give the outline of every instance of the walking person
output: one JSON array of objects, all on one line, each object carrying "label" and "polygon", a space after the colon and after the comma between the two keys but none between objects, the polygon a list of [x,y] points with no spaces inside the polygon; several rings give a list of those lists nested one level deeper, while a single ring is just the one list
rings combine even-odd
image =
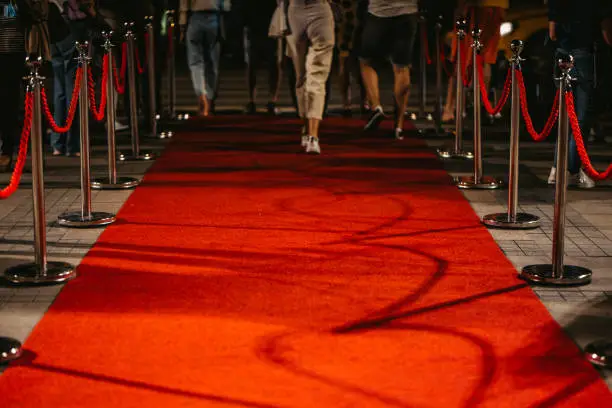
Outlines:
[{"label": "walking person", "polygon": [[188,63],[190,70],[194,90],[198,98],[199,106],[198,113],[202,116],[208,116],[213,112],[214,102],[216,98],[219,73],[219,66],[221,51],[221,43],[224,38],[224,20],[223,13],[231,11],[231,0],[180,0],[179,15],[179,23],[181,30],[181,40],[186,39]]},{"label": "walking person", "polygon": [[[593,45],[595,38],[595,30],[602,17],[610,16],[610,6],[608,1],[598,0],[548,0],[549,36],[555,47],[555,61],[562,56],[572,55],[574,59],[574,67],[571,74],[575,80],[572,85],[576,113],[585,145],[588,139],[588,133],[591,127],[591,119],[589,109],[594,89],[594,70]],[[570,175],[569,184],[582,188],[591,188],[595,186],[595,182],[584,172],[573,133],[570,128],[568,152],[568,168]],[[548,184],[555,184],[556,180],[556,155],[548,180]],[[555,77],[558,77],[558,68],[555,63]]]},{"label": "walking person", "polygon": [[[480,52],[484,60],[483,76],[487,93],[490,85],[492,72],[491,66],[496,64],[499,44],[501,39],[500,28],[506,16],[506,12],[509,7],[509,0],[459,0],[455,13],[456,17],[465,17],[469,23],[467,35],[471,37],[472,30],[477,27],[482,30],[480,40],[483,47]],[[446,103],[442,115],[442,121],[446,123],[455,119],[456,79],[454,75],[448,83]],[[464,74],[472,64],[472,49],[466,39],[462,45],[461,54]],[[453,39],[451,61],[455,61],[458,44],[456,35]]]},{"label": "walking person", "polygon": [[326,85],[331,69],[335,41],[333,13],[327,0],[289,0],[287,15],[291,34],[287,38],[288,47],[292,58],[296,77],[296,93],[299,115],[304,120],[304,126],[302,130],[302,145],[307,153],[320,154],[319,135],[319,129],[325,105]]},{"label": "walking person", "polygon": [[280,85],[282,76],[283,48],[283,37],[273,38],[269,36],[269,27],[277,4],[277,0],[242,0],[240,12],[242,22],[244,26],[244,49],[249,100],[244,113],[253,114],[257,112],[256,100],[257,72],[262,62],[267,64],[268,82],[268,96],[267,113],[275,116],[278,112],[276,105],[278,101]]},{"label": "walking person", "polygon": [[364,130],[368,131],[376,129],[385,117],[380,98],[378,75],[372,64],[389,57],[393,66],[394,78],[395,118],[394,123],[394,137],[399,140],[403,139],[404,112],[406,111],[410,87],[410,72],[414,43],[417,30],[419,5],[417,0],[370,0],[364,30],[360,55],[362,76],[372,111]]}]

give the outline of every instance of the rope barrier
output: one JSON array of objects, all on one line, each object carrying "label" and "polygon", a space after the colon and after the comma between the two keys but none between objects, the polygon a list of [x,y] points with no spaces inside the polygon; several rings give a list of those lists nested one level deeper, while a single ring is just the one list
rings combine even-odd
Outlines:
[{"label": "rope barrier", "polygon": [[479,61],[478,66],[478,74],[480,85],[480,90],[482,98],[482,101],[486,111],[491,115],[496,115],[501,112],[507,101],[510,95],[512,82],[511,68],[509,68],[506,77],[502,94],[496,106],[493,108],[489,100],[487,90],[484,79],[483,67],[484,63],[484,59],[481,55],[478,58]]},{"label": "rope barrier", "polygon": [[10,179],[9,185],[0,191],[0,199],[5,199],[11,196],[17,189],[20,182],[27,156],[27,151],[31,130],[33,115],[33,104],[34,100],[32,91],[27,91],[25,99],[25,110],[24,121],[20,141],[20,145],[16,165]]},{"label": "rope barrier", "polygon": [[121,60],[122,58],[120,72],[118,73],[117,67],[114,59],[113,61],[113,74],[115,87],[116,91],[120,94],[125,94],[125,77],[127,69],[127,44],[124,42],[122,45],[122,53]]},{"label": "rope barrier", "polygon": [[45,88],[41,88],[41,95],[43,111],[48,122],[52,130],[57,133],[65,133],[69,131],[72,125],[75,115],[78,102],[78,97],[81,86],[82,69],[80,66],[77,68],[75,82],[68,113],[65,126],[60,127],[55,121],[49,107]]},{"label": "rope barrier", "polygon": [[89,67],[89,95],[90,109],[92,113],[95,120],[99,122],[104,121],[107,99],[107,93],[108,71],[108,55],[106,54],[103,58],[103,68],[101,84],[101,100],[98,109],[96,104],[95,95],[95,85],[94,81],[91,67]]},{"label": "rope barrier", "polygon": [[565,99],[567,106],[569,120],[574,138],[576,142],[579,156],[582,162],[584,171],[593,179],[601,181],[612,177],[612,164],[603,172],[598,172],[593,166],[586,150],[580,127],[579,121],[576,114],[575,109],[573,93],[568,91],[565,95]]},{"label": "rope barrier", "polygon": [[518,82],[520,93],[520,98],[522,115],[524,119],[527,130],[536,143],[542,141],[548,137],[558,119],[559,111],[559,91],[557,91],[554,99],[551,113],[541,133],[538,133],[535,129],[533,125],[532,119],[529,114],[528,109],[527,96],[522,71],[517,70],[516,75]]}]

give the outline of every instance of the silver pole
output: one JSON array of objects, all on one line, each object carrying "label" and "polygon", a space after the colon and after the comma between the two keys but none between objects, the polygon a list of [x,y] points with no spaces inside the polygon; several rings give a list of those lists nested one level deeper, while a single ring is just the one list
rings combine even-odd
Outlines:
[{"label": "silver pole", "polygon": [[127,33],[126,32],[127,47],[129,94],[130,118],[132,141],[132,157],[138,157],[140,153],[138,121],[138,114],[136,82],[135,44],[134,43],[135,37],[132,31],[134,23],[126,23]]},{"label": "silver pole", "polygon": [[523,42],[519,40],[513,40],[511,44],[511,49],[513,53],[511,74],[512,88],[511,125],[510,152],[509,184],[508,197],[508,209],[506,213],[499,213],[487,215],[483,218],[482,222],[486,225],[493,227],[513,229],[520,229],[537,228],[540,224],[540,220],[537,216],[526,213],[518,213],[518,191],[519,169],[520,114],[520,100],[519,85],[516,74],[521,68],[521,61],[523,60],[520,55],[523,49]]},{"label": "silver pole", "polygon": [[107,82],[106,86],[107,92],[107,133],[108,155],[108,177],[100,178],[95,179],[90,186],[94,189],[127,189],[136,187],[139,183],[137,179],[129,177],[117,177],[117,170],[116,163],[117,159],[116,150],[116,141],[115,124],[116,120],[115,103],[114,72],[113,73],[114,56],[112,50],[113,46],[111,41],[113,32],[102,32],[105,39],[104,47],[106,52],[108,64]]},{"label": "silver pole", "polygon": [[146,17],[147,22],[146,26],[147,38],[147,61],[149,96],[149,123],[152,136],[155,137],[158,135],[157,124],[157,115],[156,92],[156,85],[155,81],[156,77],[155,66],[155,33],[154,31],[153,16]]},{"label": "silver pole", "polygon": [[77,47],[81,69],[81,86],[79,96],[80,141],[81,147],[80,162],[81,160],[81,215],[83,219],[90,219],[92,211],[91,204],[90,167],[89,119],[88,81],[89,59],[88,54],[88,42],[83,43],[77,43]]},{"label": "silver pole", "polygon": [[87,227],[102,226],[110,224],[115,221],[115,215],[103,212],[92,212],[90,162],[89,119],[88,86],[88,73],[90,57],[88,55],[89,44],[87,42],[81,43],[77,42],[76,47],[79,54],[78,58],[82,73],[79,97],[80,138],[81,146],[81,212],[69,212],[62,214],[58,217],[58,222],[61,226],[72,227]]},{"label": "silver pole", "polygon": [[526,266],[521,272],[522,277],[530,282],[562,286],[571,285],[583,285],[591,282],[592,272],[586,268],[568,265],[564,265],[564,257],[565,219],[567,192],[568,145],[569,137],[569,126],[567,105],[565,101],[566,94],[571,91],[571,83],[573,79],[570,73],[574,66],[574,57],[570,55],[559,59],[558,64],[562,75],[557,79],[559,83],[559,115],[557,149],[556,182],[553,227],[552,264]]},{"label": "silver pole", "polygon": [[127,57],[129,89],[129,97],[130,123],[132,156],[120,155],[119,159],[123,161],[128,160],[149,160],[153,159],[153,154],[146,152],[141,152],[140,145],[138,107],[137,94],[136,71],[136,56],[135,36],[133,30],[134,22],[124,24],[126,31],[125,37],[127,44]]},{"label": "silver pole", "polygon": [[[490,177],[483,177],[482,160],[481,116],[481,100],[479,75],[478,64],[478,56],[483,44],[480,42],[481,30],[476,27],[472,30],[473,44],[472,43],[473,52],[472,64],[473,70],[473,76],[472,80],[474,108],[474,139],[474,160],[473,175],[470,177],[460,177],[457,181],[457,187],[464,189],[496,189],[500,187],[500,182]],[[463,85],[461,79],[458,81]]]},{"label": "silver pole", "polygon": [[[43,171],[44,167],[42,126],[41,91],[44,78],[39,75],[39,70],[42,62],[40,58],[30,64],[31,72],[29,79],[28,91],[33,93],[31,137],[33,210],[34,220],[34,250],[35,254],[34,263],[24,264],[10,268],[5,271],[5,278],[13,283],[38,284],[57,283],[69,280],[76,276],[73,265],[61,262],[48,262],[47,258],[45,205],[44,188],[44,178]],[[11,360],[18,357],[12,346],[8,351],[0,350],[0,362]],[[11,343],[9,338],[7,342],[0,342],[0,349]]]},{"label": "silver pole", "polygon": [[176,42],[175,21],[175,11],[171,9],[168,13],[168,26],[172,35],[168,36],[168,44],[169,50],[167,75],[168,85],[169,115],[170,119],[176,119],[176,75],[175,68],[176,70],[175,51]]},{"label": "silver pole", "polygon": [[456,79],[456,104],[455,131],[454,146],[451,147],[438,149],[438,154],[440,158],[447,159],[454,158],[469,159],[473,158],[473,154],[463,150],[463,113],[464,93],[462,76],[461,55],[461,46],[465,36],[465,31],[467,27],[467,22],[465,18],[459,17],[456,22],[457,49],[455,62],[456,68],[455,81]]},{"label": "silver pole", "polygon": [[436,130],[436,134],[440,135],[442,132],[443,94],[442,65],[444,62],[441,58],[441,49],[442,45],[441,42],[442,16],[438,16],[438,21],[435,26],[436,68]]},{"label": "silver pole", "polygon": [[116,184],[117,180],[116,159],[116,144],[115,123],[116,119],[115,104],[114,73],[112,68],[114,64],[114,56],[112,50],[111,37],[112,39],[112,31],[108,33],[103,33],[105,41],[104,47],[106,52],[108,65],[107,84],[107,130],[108,152],[108,179],[110,184]]},{"label": "silver pole", "polygon": [[[425,47],[426,43],[422,39],[421,43],[420,68],[421,85],[419,89],[420,102],[419,113],[419,118],[426,118],[427,89],[427,60],[426,56],[428,51]],[[421,14],[420,19],[420,27],[421,33],[425,33],[427,35],[426,31],[427,25],[427,21],[425,16]]]}]

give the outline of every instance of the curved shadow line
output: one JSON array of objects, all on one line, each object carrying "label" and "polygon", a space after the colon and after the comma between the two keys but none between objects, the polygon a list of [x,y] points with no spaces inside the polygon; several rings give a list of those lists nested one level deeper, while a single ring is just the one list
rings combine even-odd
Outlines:
[{"label": "curved shadow line", "polygon": [[349,383],[333,379],[314,373],[295,364],[283,357],[279,351],[279,343],[285,339],[295,334],[299,334],[299,332],[285,332],[273,336],[263,337],[256,347],[255,353],[260,359],[279,367],[299,376],[311,379],[339,389],[361,395],[368,398],[393,406],[404,408],[412,407],[400,400],[367,390]]},{"label": "curved shadow line", "polygon": [[135,388],[148,391],[201,400],[231,405],[258,408],[280,408],[280,406],[227,397],[216,395],[183,390],[160,385],[150,384],[140,381],[125,379],[101,374],[89,373],[78,370],[56,367],[51,365],[33,362],[15,363],[13,366],[20,366],[84,379],[108,383],[119,386]]}]

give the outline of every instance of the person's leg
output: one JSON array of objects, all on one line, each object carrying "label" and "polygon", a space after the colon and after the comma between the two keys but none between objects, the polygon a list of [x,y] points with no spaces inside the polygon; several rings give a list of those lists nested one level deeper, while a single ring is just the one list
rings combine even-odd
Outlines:
[{"label": "person's leg", "polygon": [[[66,95],[66,86],[65,59],[60,47],[56,44],[51,45],[52,61],[52,66],[54,81],[53,91],[54,121],[60,126],[65,122],[67,113],[67,99],[71,97]],[[59,155],[64,153],[65,143],[62,139],[66,136],[52,131],[50,138],[50,143],[53,150],[53,155]]]},{"label": "person's leg", "polygon": [[[335,44],[335,35],[332,10],[328,4],[322,4],[317,7],[312,7],[312,11],[309,16],[310,22],[307,27],[307,35],[310,45],[308,52],[306,64],[306,73],[305,96],[307,103],[306,116],[308,120],[309,135],[318,141],[319,135],[319,123],[322,118],[325,104],[326,88],[326,84],[329,78],[333,56],[333,52]],[[318,142],[317,149],[316,153],[318,153]]]},{"label": "person's leg", "polygon": [[223,17],[215,14],[209,14],[205,32],[204,52],[205,70],[205,79],[206,93],[212,114],[214,103],[217,97],[218,89],[219,70],[221,51],[221,45],[220,30]]},{"label": "person's leg", "polygon": [[295,78],[294,85],[298,112],[298,116],[304,120],[303,136],[309,134],[308,122],[306,118],[307,108],[308,107],[305,90],[306,82],[306,61],[308,50],[308,40],[305,33],[306,17],[303,7],[290,7],[288,13],[289,24],[293,33],[287,37],[287,44],[294,68]]},{"label": "person's leg", "polygon": [[[575,112],[578,119],[585,146],[588,140],[588,133],[590,129],[589,105],[593,92],[593,61],[592,54],[586,50],[577,50],[573,52],[575,68],[575,73],[577,80],[573,87],[573,91],[575,103]],[[569,174],[578,174],[583,164],[582,163],[578,154],[576,141],[572,132],[570,132],[568,166]]]},{"label": "person's leg", "polygon": [[390,29],[389,23],[393,20],[389,18],[381,18],[368,14],[366,20],[361,43],[360,57],[361,75],[371,109],[371,115],[363,130],[369,131],[376,129],[385,117],[380,98],[378,75],[373,65],[374,62],[382,59],[387,53],[389,43],[392,39],[388,33],[394,34]]},{"label": "person's leg", "polygon": [[203,27],[204,23],[203,19],[204,15],[196,12],[191,16],[187,30],[186,37],[187,58],[191,76],[193,89],[198,99],[199,105],[199,114],[203,116],[208,116],[209,110],[208,102],[206,97],[204,55],[204,38]]},{"label": "person's leg", "polygon": [[268,113],[275,115],[278,113],[276,106],[279,96],[279,92],[282,79],[283,57],[283,40],[279,38],[280,39],[267,39],[269,58],[269,88],[268,109]]},{"label": "person's leg", "polygon": [[350,114],[352,108],[351,103],[351,69],[349,59],[349,55],[343,54],[341,53],[338,60],[338,74],[339,80],[340,90],[342,97],[343,106],[344,114],[346,115]]},{"label": "person's leg", "polygon": [[14,156],[14,148],[18,138],[18,116],[21,103],[20,93],[23,74],[23,66],[24,56],[18,52],[13,54],[3,54],[0,62],[3,67],[2,79],[0,81],[0,86],[3,92],[0,104],[0,130],[2,138],[2,145],[0,155],[0,171],[5,170],[9,170]]},{"label": "person's leg", "polygon": [[243,34],[244,42],[244,47],[246,70],[246,79],[248,91],[249,102],[246,109],[246,113],[254,114],[256,110],[256,98],[257,76],[257,64],[258,58],[255,57],[255,40],[253,37],[254,34],[251,27],[245,25]]},{"label": "person's leg", "polygon": [[[69,111],[78,65],[78,63],[74,57],[75,49],[73,41],[69,41],[63,40],[60,48],[64,58],[64,82],[65,90],[64,92],[66,96],[64,108],[67,116]],[[80,155],[80,124],[79,107],[77,103],[76,111],[70,130],[66,133],[65,152],[68,155]]]},{"label": "person's leg", "polygon": [[410,69],[412,62],[413,49],[417,31],[418,21],[416,15],[405,15],[393,19],[392,25],[395,36],[392,54],[392,59],[394,70],[394,93],[396,109],[395,116],[395,137],[399,139],[403,139],[402,135],[404,120],[404,114],[407,108],[410,86]]}]

